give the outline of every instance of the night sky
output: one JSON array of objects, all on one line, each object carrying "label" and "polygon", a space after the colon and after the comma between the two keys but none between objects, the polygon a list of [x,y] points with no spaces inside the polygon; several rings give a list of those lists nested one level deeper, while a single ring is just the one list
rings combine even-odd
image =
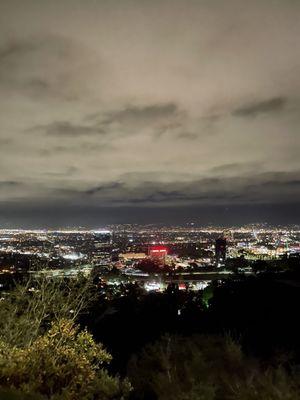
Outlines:
[{"label": "night sky", "polygon": [[251,222],[300,223],[299,207],[300,193],[299,131],[300,123],[300,0],[197,0],[105,0],[0,0],[0,227],[56,227],[81,225],[95,227],[118,222],[153,223],[239,224]]}]

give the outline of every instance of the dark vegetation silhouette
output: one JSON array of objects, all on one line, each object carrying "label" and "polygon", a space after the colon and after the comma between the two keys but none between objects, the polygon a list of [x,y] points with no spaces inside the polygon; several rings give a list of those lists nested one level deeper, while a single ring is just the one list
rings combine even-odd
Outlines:
[{"label": "dark vegetation silhouette", "polygon": [[178,284],[170,284],[164,293],[147,293],[136,283],[122,284],[117,288],[109,286],[95,274],[89,279],[82,277],[72,280],[57,279],[51,280],[44,278],[19,284],[2,297],[0,312],[0,399],[104,399],[163,400],[167,399],[184,400],[267,400],[299,400],[300,332],[298,321],[300,294],[299,260],[293,260],[283,273],[279,268],[268,270],[266,264],[258,261],[255,275],[247,276],[239,273],[223,281],[215,281],[203,291],[179,290]]}]

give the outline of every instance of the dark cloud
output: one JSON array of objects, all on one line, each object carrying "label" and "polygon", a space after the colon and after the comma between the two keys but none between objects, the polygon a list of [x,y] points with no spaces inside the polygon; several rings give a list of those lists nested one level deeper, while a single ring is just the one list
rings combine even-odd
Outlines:
[{"label": "dark cloud", "polygon": [[175,103],[160,103],[158,104],[148,104],[143,106],[129,105],[119,110],[111,110],[100,113],[95,113],[84,118],[88,123],[92,123],[102,128],[103,131],[111,136],[117,137],[126,136],[138,133],[143,135],[146,131],[156,139],[160,137],[165,133],[175,131],[181,128],[183,119],[185,118],[185,112],[179,108]]},{"label": "dark cloud", "polygon": [[255,117],[260,114],[269,113],[274,113],[283,109],[287,102],[287,99],[283,97],[276,97],[267,100],[255,102],[248,105],[243,106],[233,111],[232,115],[243,117]]},{"label": "dark cloud", "polygon": [[89,118],[96,121],[105,131],[118,136],[139,133],[143,134],[146,131],[150,132],[156,138],[158,138],[166,132],[175,130],[180,127],[185,114],[175,103],[160,103],[158,104],[148,104],[143,106],[131,105],[125,107],[119,110],[108,111],[103,114],[98,114],[90,116]]},{"label": "dark cloud", "polygon": [[124,185],[122,183],[118,182],[114,182],[106,184],[105,184],[95,187],[89,189],[84,192],[85,194],[89,195],[100,194],[100,195],[104,192],[110,192],[116,190],[122,189]]},{"label": "dark cloud", "polygon": [[3,188],[8,187],[13,187],[21,185],[21,183],[16,181],[0,181],[0,188],[3,187],[1,188],[5,187]]},{"label": "dark cloud", "polygon": [[125,109],[108,113],[107,114],[104,120],[104,124],[110,124],[116,122],[123,124],[136,124],[134,123],[143,124],[152,123],[156,121],[161,121],[177,115],[179,111],[175,103],[167,103],[165,104],[158,104],[143,106],[129,106]]},{"label": "dark cloud", "polygon": [[161,191],[157,191],[148,196],[144,198],[134,198],[130,199],[130,203],[137,204],[160,205],[174,203],[178,203],[183,202],[186,204],[204,204],[208,204],[206,202],[215,203],[221,200],[222,203],[239,200],[243,200],[242,196],[238,194],[221,192],[217,192],[209,194],[201,195],[202,194],[189,195],[185,192],[173,191],[167,192]]},{"label": "dark cloud", "polygon": [[195,140],[198,136],[197,134],[189,132],[180,132],[177,136],[177,138],[184,140]]},{"label": "dark cloud", "polygon": [[294,198],[300,195],[300,189],[297,178],[297,173],[274,172],[276,173],[256,173],[255,175],[242,178],[237,176],[233,177],[205,178],[194,180],[189,182],[179,181],[171,183],[152,181],[141,181],[137,184],[133,184],[132,181],[112,182],[85,190],[82,194],[93,195],[94,199],[104,204],[145,204],[151,205],[168,204],[169,206],[180,205],[185,206],[189,204],[228,204],[229,201],[233,204],[239,204],[253,202],[287,202],[291,197]]},{"label": "dark cloud", "polygon": [[294,179],[296,180],[278,181],[277,180],[269,181],[265,182],[264,185],[266,185],[276,187],[283,187],[287,186],[296,187],[300,186],[300,180],[298,180]]},{"label": "dark cloud", "polygon": [[66,121],[59,122],[54,122],[48,125],[44,126],[39,126],[32,129],[39,131],[44,131],[47,135],[60,136],[74,137],[83,135],[83,136],[104,134],[106,132],[101,128],[96,126],[92,126],[76,125]]},{"label": "dark cloud", "polygon": [[25,40],[21,40],[17,41],[12,41],[6,44],[0,48],[0,59],[2,64],[8,61],[8,65],[11,59],[16,57],[18,58],[24,54],[30,53],[31,52],[35,50],[38,45],[30,42],[31,41]]}]

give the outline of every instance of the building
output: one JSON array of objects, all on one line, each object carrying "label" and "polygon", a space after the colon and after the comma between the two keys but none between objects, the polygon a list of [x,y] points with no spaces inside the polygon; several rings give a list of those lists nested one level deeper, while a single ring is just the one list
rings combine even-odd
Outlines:
[{"label": "building", "polygon": [[168,252],[166,247],[164,246],[149,246],[148,251],[148,256],[152,259],[162,264],[165,264],[166,259]]},{"label": "building", "polygon": [[146,258],[146,254],[144,253],[134,253],[130,252],[132,253],[123,253],[119,254],[119,259],[124,261],[137,260],[142,260]]},{"label": "building", "polygon": [[217,239],[216,238],[215,247],[215,254],[216,266],[218,267],[223,266],[225,265],[226,255],[226,239],[222,237]]}]

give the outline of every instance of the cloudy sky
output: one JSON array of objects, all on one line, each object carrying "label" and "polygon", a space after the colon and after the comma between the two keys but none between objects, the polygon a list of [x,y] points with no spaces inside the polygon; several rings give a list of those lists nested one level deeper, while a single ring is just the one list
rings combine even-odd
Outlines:
[{"label": "cloudy sky", "polygon": [[0,225],[5,226],[43,226],[80,225],[97,226],[111,222],[161,222],[234,223],[261,221],[299,223],[300,177],[299,147],[300,107],[300,2],[296,0],[87,0],[0,0]]}]

